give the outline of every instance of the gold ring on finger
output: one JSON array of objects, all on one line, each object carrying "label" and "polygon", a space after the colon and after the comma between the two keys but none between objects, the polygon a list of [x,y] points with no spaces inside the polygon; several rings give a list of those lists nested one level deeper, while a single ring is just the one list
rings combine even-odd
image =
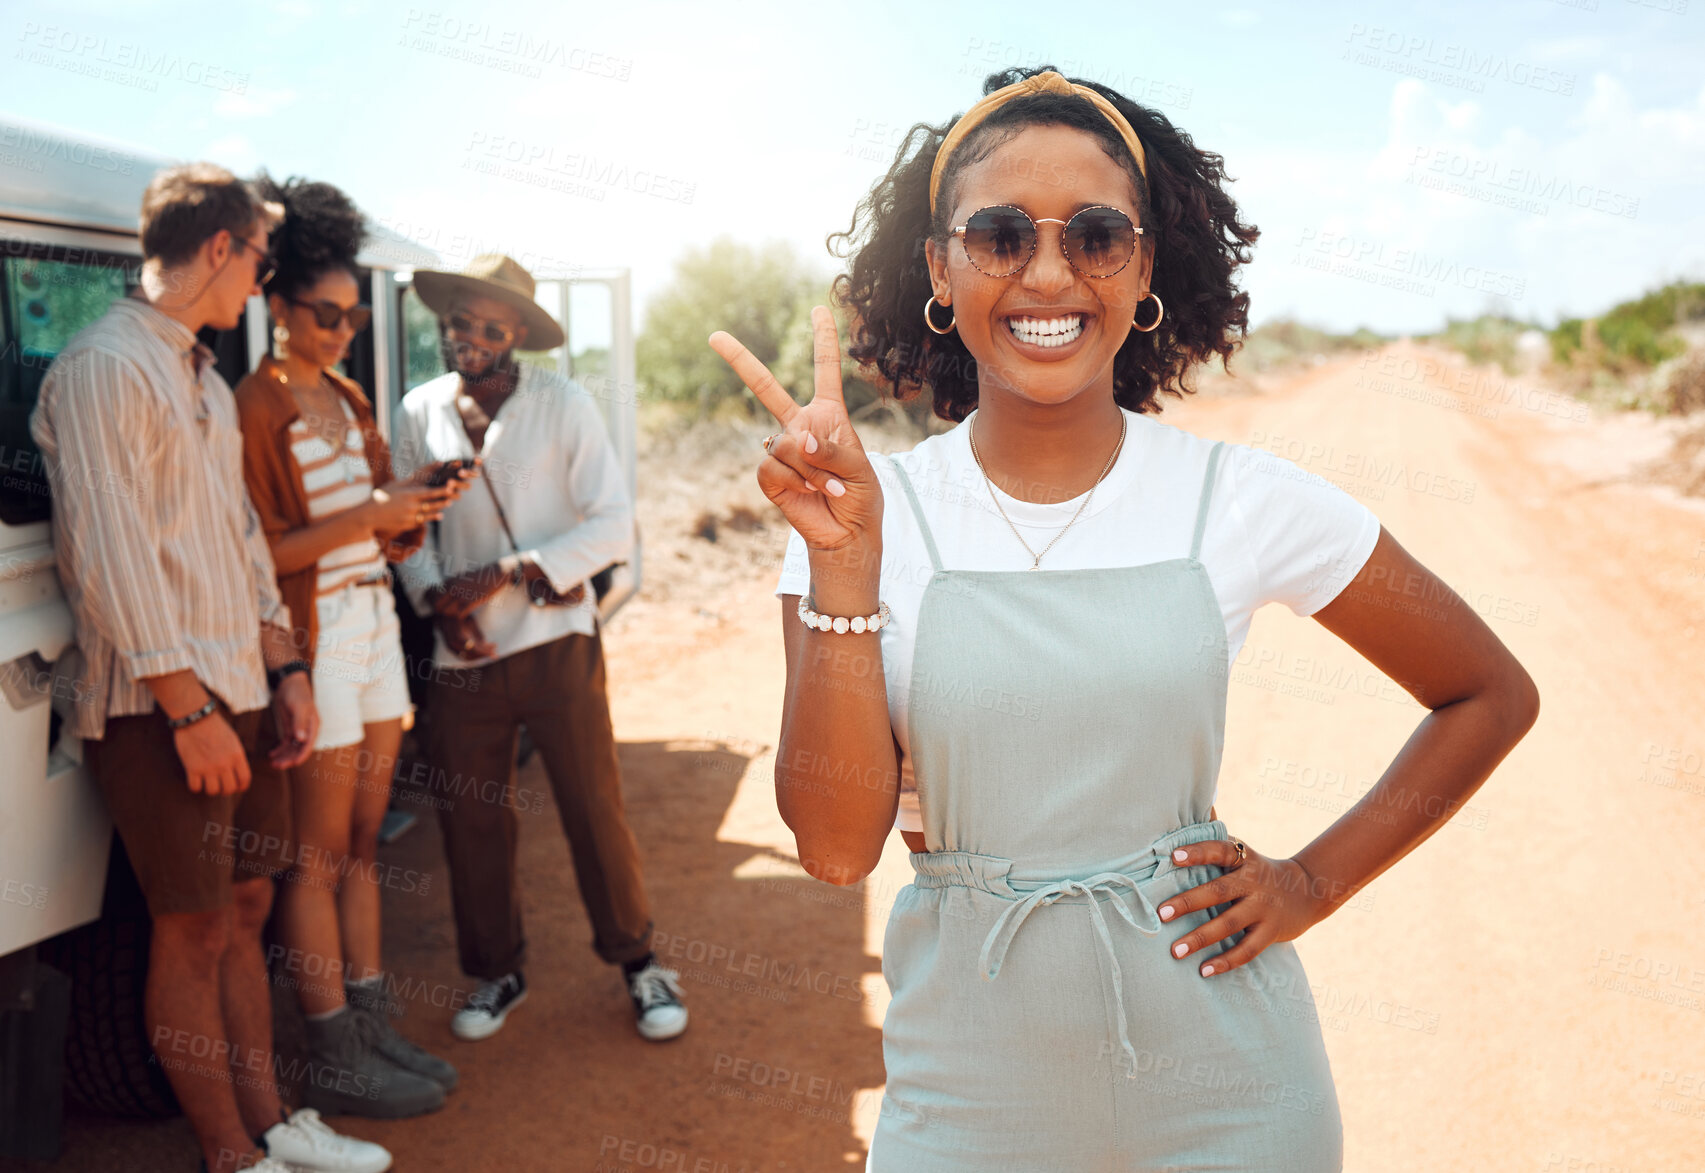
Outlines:
[{"label": "gold ring on finger", "polygon": [[763,442],[763,448],[766,453],[769,453],[774,442],[780,437],[781,433],[775,433],[766,437]]},{"label": "gold ring on finger", "polygon": [[1233,866],[1232,870],[1241,867],[1245,862],[1247,851],[1246,846],[1243,841],[1233,838],[1232,843],[1234,844],[1237,855],[1236,861]]}]

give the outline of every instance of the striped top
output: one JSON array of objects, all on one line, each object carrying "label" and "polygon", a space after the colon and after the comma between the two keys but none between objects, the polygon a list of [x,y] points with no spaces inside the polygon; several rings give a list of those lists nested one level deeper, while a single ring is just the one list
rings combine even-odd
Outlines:
[{"label": "striped top", "polygon": [[[338,401],[346,420],[338,449],[325,436],[313,430],[300,415],[289,427],[290,451],[304,482],[310,520],[318,521],[363,504],[371,498],[373,487],[362,434],[350,406],[339,396]],[[317,562],[317,597],[334,594],[350,584],[385,574],[387,562],[376,540],[371,536],[326,552]]]},{"label": "striped top", "polygon": [[290,616],[279,595],[269,545],[245,489],[241,436],[232,391],[210,363],[211,355],[188,328],[135,296],[118,299],[101,318],[74,336],[46,372],[31,420],[31,434],[42,454],[53,495],[52,526],[56,566],[74,621],[80,662],[67,665],[80,686],[69,729],[79,738],[100,738],[108,716],[146,714],[156,705],[142,679],[187,669],[236,713],[260,709],[270,702],[260,645],[262,621],[289,629]]}]

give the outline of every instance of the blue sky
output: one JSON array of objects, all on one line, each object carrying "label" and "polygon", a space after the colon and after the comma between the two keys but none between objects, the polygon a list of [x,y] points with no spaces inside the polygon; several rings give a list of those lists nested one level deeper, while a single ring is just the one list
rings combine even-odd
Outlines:
[{"label": "blue sky", "polygon": [[371,216],[457,260],[494,246],[552,268],[628,266],[640,312],[684,250],[724,233],[749,242],[788,239],[831,271],[823,235],[842,227],[911,122],[943,120],[977,100],[982,74],[1005,65],[1049,62],[1154,106],[1227,162],[1233,196],[1264,235],[1244,275],[1256,324],[1286,315],[1335,329],[1424,330],[1492,308],[1543,321],[1593,312],[1668,280],[1705,274],[1705,0],[1512,0],[1503,3],[1238,5],[820,4],[349,3],[326,0],[211,5],[11,0],[0,5],[0,112],[154,152],[329,180],[346,188]]}]

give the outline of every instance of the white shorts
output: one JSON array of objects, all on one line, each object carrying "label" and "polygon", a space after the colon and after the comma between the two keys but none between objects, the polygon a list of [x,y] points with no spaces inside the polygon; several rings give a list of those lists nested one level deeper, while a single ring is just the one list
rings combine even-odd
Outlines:
[{"label": "white shorts", "polygon": [[313,672],[314,699],[322,722],[314,749],[324,750],[357,744],[364,739],[366,724],[398,719],[412,712],[400,638],[400,626],[389,584],[351,586],[317,599],[319,629]]}]

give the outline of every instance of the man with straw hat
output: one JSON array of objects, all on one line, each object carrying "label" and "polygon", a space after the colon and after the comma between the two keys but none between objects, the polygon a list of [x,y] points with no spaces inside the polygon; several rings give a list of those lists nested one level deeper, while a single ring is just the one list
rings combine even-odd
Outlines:
[{"label": "man with straw hat", "polygon": [[598,610],[587,579],[632,555],[635,517],[598,407],[582,387],[554,370],[516,359],[517,350],[545,351],[565,343],[562,328],[535,302],[533,277],[511,257],[489,254],[474,258],[463,272],[416,271],[415,290],[438,317],[448,373],[409,392],[401,405],[394,456],[399,476],[436,461],[475,461],[485,489],[472,488],[432,527],[422,551],[403,566],[403,582],[417,611],[436,620],[435,665],[427,703],[433,788],[449,864],[461,966],[482,983],[450,1024],[458,1038],[489,1038],[527,994],[516,860],[518,808],[540,810],[543,804],[513,786],[519,730],[525,725],[547,771],[600,958],[622,966],[642,1037],[675,1038],[687,1024],[677,973],[659,965],[650,949],[653,924],[633,834],[627,822],[607,697]]}]

